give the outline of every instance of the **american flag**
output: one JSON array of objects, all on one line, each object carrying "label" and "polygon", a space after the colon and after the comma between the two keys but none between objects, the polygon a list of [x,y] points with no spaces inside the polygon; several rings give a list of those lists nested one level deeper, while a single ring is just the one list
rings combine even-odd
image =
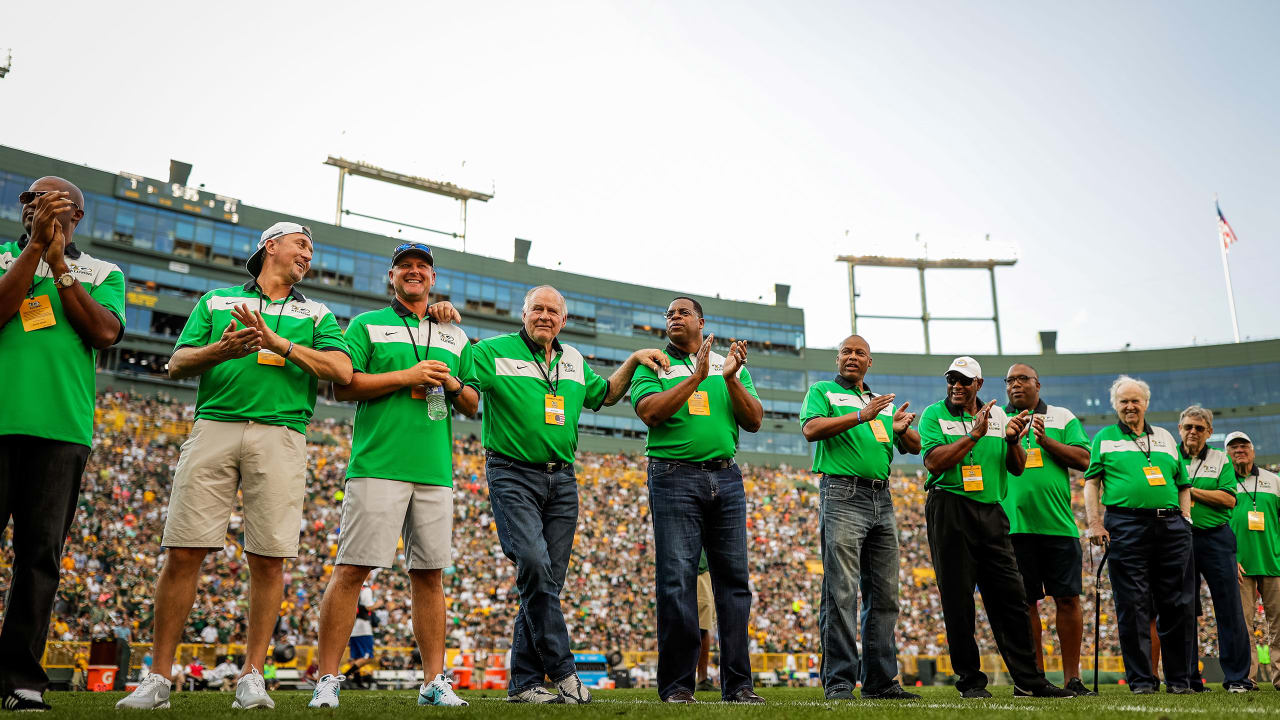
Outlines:
[{"label": "american flag", "polygon": [[1231,245],[1239,241],[1222,212],[1219,204],[1215,201],[1215,205],[1218,217],[1218,229],[1219,235],[1224,251],[1228,251]]}]

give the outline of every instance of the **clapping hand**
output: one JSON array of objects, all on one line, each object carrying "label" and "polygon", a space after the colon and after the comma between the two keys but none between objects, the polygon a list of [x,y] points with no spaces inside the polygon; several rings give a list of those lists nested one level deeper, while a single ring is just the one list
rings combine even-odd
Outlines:
[{"label": "clapping hand", "polygon": [[859,422],[866,422],[876,418],[882,410],[888,406],[896,396],[893,394],[877,395],[863,408],[859,410]]},{"label": "clapping hand", "polygon": [[279,355],[283,355],[287,352],[289,343],[270,328],[259,311],[250,309],[247,304],[239,304],[232,311],[232,317],[248,328],[255,328],[259,331],[261,338],[261,346]]},{"label": "clapping hand", "polygon": [[707,377],[709,370],[709,359],[710,349],[714,338],[714,334],[710,334],[704,340],[695,356],[694,376],[701,380]]},{"label": "clapping hand", "polygon": [[973,436],[980,437],[985,436],[990,418],[990,410],[996,403],[995,399],[986,403],[978,412],[974,414],[973,422],[974,424],[971,433]]},{"label": "clapping hand", "polygon": [[895,434],[900,434],[904,432],[913,424],[917,417],[915,413],[906,412],[909,405],[909,401],[898,408],[893,419],[893,429]]},{"label": "clapping hand", "polygon": [[1008,420],[1005,431],[1005,439],[1010,442],[1017,441],[1026,432],[1030,419],[1027,411],[1023,409],[1019,414]]},{"label": "clapping hand", "polygon": [[735,375],[741,367],[745,365],[747,361],[746,341],[737,341],[731,343],[723,366],[722,373],[726,379]]},{"label": "clapping hand", "polygon": [[257,352],[261,346],[261,334],[256,327],[247,327],[237,330],[235,320],[227,327],[215,346],[217,357],[222,361],[242,358]]}]

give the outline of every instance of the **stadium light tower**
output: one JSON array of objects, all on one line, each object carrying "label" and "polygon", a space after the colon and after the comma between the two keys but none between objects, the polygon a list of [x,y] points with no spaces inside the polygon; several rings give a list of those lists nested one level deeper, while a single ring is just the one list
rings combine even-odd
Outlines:
[{"label": "stadium light tower", "polygon": [[6,76],[10,70],[12,65],[12,53],[11,49],[5,49],[5,58],[2,64],[0,62],[0,79]]},{"label": "stadium light tower", "polygon": [[[494,197],[493,192],[487,193],[466,189],[452,183],[437,181],[388,170],[365,163],[329,156],[324,164],[338,167],[337,205],[335,225],[342,226],[342,215],[352,215],[440,234],[462,239],[464,253],[466,250],[467,202],[471,200],[486,202]],[[347,174],[368,178],[459,200],[461,204],[462,233],[454,233],[346,210],[343,205],[344,181]]]},{"label": "stadium light tower", "polygon": [[[994,323],[997,348],[997,354],[1003,354],[999,318],[995,270],[996,266],[1012,266],[1017,262],[1016,258],[950,258],[928,259],[926,253],[920,257],[891,257],[879,255],[843,255],[836,258],[837,262],[848,263],[851,323],[852,331],[856,335],[858,318],[901,320],[918,320],[922,323],[925,348],[925,354],[931,354],[930,320],[953,321],[990,321]],[[971,269],[988,270],[989,276],[993,311],[990,317],[964,317],[932,316],[928,310],[925,277],[927,269]],[[921,315],[859,315],[856,309],[857,290],[854,270],[857,266],[888,268],[914,268],[918,269],[921,303]]]}]

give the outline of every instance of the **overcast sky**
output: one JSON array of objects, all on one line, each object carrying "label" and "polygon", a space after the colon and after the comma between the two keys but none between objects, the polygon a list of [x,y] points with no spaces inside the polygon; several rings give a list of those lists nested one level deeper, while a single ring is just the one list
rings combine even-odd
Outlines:
[{"label": "overcast sky", "polygon": [[[1212,203],[1216,192],[1241,241],[1230,254],[1242,336],[1280,337],[1276,274],[1280,266],[1280,42],[1280,2],[602,2],[577,3],[86,2],[20,3],[5,9],[0,49],[12,47],[13,69],[0,83],[0,143],[93,166],[165,178],[170,157],[194,163],[192,182],[251,204],[332,222],[337,170],[321,164],[329,153],[496,192],[493,202],[470,205],[468,251],[510,259],[514,236],[533,240],[531,263],[602,277],[738,299],[772,301],[774,282],[792,285],[791,303],[805,308],[809,345],[830,347],[849,330],[847,274],[838,254],[877,252],[915,254],[917,233],[931,256],[1017,252],[1018,265],[997,271],[1006,352],[1037,352],[1036,330],[1058,329],[1062,351],[1175,346],[1232,339]],[[429,227],[457,229],[457,205],[450,201],[354,178],[347,183],[347,208]],[[860,273],[859,311],[880,314],[920,313],[915,271],[867,270]],[[936,275],[928,285],[934,315],[989,315],[988,277],[976,272]],[[936,324],[934,352],[993,352],[995,334],[983,324]],[[866,321],[860,328],[877,351],[922,351],[918,322]],[[354,225],[396,234],[395,227],[351,220]],[[460,249],[456,240],[427,235],[426,241]]]}]

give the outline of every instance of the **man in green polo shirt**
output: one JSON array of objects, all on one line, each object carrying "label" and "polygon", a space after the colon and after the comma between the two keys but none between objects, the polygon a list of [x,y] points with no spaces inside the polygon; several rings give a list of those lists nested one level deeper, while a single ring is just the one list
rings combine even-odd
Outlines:
[{"label": "man in green polo shirt", "polygon": [[[516,565],[516,584],[521,604],[513,629],[508,694],[513,703],[589,703],[590,694],[577,675],[560,601],[576,528],[578,501],[574,463],[578,439],[578,420],[583,407],[594,411],[621,400],[638,365],[664,367],[667,361],[659,350],[637,350],[606,381],[587,365],[581,351],[556,339],[568,320],[564,297],[552,286],[538,286],[528,290],[522,308],[522,331],[481,340],[474,348],[474,377],[465,381],[483,394],[482,444],[486,450],[486,474],[491,505],[504,554]],[[561,692],[553,694],[541,688],[545,676],[553,681]]]},{"label": "man in green polo shirt", "polygon": [[[1223,686],[1228,692],[1241,693],[1250,690],[1253,684],[1248,675],[1250,647],[1240,602],[1239,584],[1236,572],[1236,539],[1229,525],[1232,510],[1237,503],[1235,469],[1225,452],[1208,447],[1207,441],[1213,431],[1213,412],[1197,404],[1186,408],[1180,415],[1178,428],[1182,441],[1179,447],[1180,456],[1191,484],[1192,557],[1191,562],[1197,609],[1200,608],[1200,579],[1207,584],[1214,607],[1214,617],[1218,627],[1220,662],[1224,675]],[[1199,691],[1207,690],[1199,669],[1198,628],[1188,633],[1191,689]]]},{"label": "man in green polo shirt", "polygon": [[1026,363],[1018,363],[1009,367],[1005,381],[1009,402],[1004,409],[1008,416],[1024,411],[1031,413],[1030,431],[1020,441],[1027,454],[1027,463],[1018,481],[1011,482],[1002,505],[1009,520],[1011,540],[1029,607],[1030,628],[1038,666],[1043,669],[1041,621],[1038,604],[1046,595],[1053,596],[1056,608],[1056,625],[1062,652],[1065,687],[1080,695],[1094,695],[1080,680],[1079,660],[1083,629],[1081,602],[1083,556],[1076,522],[1071,506],[1071,481],[1068,469],[1085,470],[1089,462],[1089,441],[1080,422],[1068,408],[1048,405],[1040,396],[1041,385],[1037,370]]},{"label": "man in green polo shirt", "polygon": [[1075,693],[1050,684],[1036,664],[1023,585],[1009,536],[1010,523],[1000,503],[1006,498],[1010,475],[1022,475],[1028,454],[1019,442],[1030,418],[1025,410],[1010,418],[994,399],[984,404],[977,395],[984,382],[978,361],[967,356],[954,359],[945,373],[947,397],[924,410],[919,424],[925,467],[928,472],[926,509],[927,532],[942,608],[952,664],[959,677],[956,686],[964,698],[990,698],[986,675],[980,670],[980,657],[975,637],[974,585],[979,588],[995,641],[1012,677],[1015,696],[1072,697]]},{"label": "man in green polo shirt", "polygon": [[42,698],[49,681],[41,663],[60,574],[59,558],[74,515],[83,472],[91,448],[95,392],[96,353],[122,338],[124,322],[124,277],[117,267],[78,250],[72,238],[84,213],[84,197],[78,188],[60,177],[42,177],[19,195],[24,234],[17,242],[0,243],[0,356],[10,383],[0,404],[0,536],[14,515],[12,572],[0,636],[0,707],[10,710],[47,710]]},{"label": "man in green polo shirt", "polygon": [[740,469],[734,461],[740,428],[754,433],[762,426],[763,410],[745,365],[747,355],[745,342],[731,342],[727,357],[711,351],[713,336],[702,337],[705,324],[701,304],[689,297],[677,297],[670,303],[666,315],[668,369],[640,368],[631,381],[631,399],[636,412],[649,428],[647,444],[649,497],[655,537],[658,650],[657,687],[664,702],[692,703],[700,641],[697,619],[697,564],[701,550],[706,549],[717,613],[722,698],[727,702],[764,703],[753,691],[747,633],[752,596],[748,576],[745,496]]},{"label": "man in green polo shirt", "polygon": [[[908,402],[895,409],[894,394],[875,395],[864,380],[873,363],[868,343],[859,335],[850,335],[835,352],[836,377],[812,384],[803,402],[800,418],[805,439],[816,444],[813,472],[821,473],[819,526],[823,573],[819,625],[822,645],[821,682],[827,699],[854,699],[853,688],[861,681],[863,699],[914,699],[920,696],[903,690],[897,680],[898,671],[894,633],[898,617],[899,555],[896,520],[888,484],[894,448],[905,455],[920,453],[919,433],[909,427],[916,417],[906,410]],[[862,657],[856,643],[859,622],[858,591],[863,589]]]},{"label": "man in green polo shirt", "polygon": [[335,387],[335,398],[357,402],[350,461],[347,468],[338,552],[321,608],[317,683],[309,707],[338,707],[342,676],[337,673],[342,653],[357,616],[357,600],[371,569],[393,567],[401,535],[412,592],[413,628],[423,662],[423,680],[418,696],[419,705],[465,706],[443,673],[445,625],[442,569],[452,564],[450,540],[453,514],[451,416],[432,419],[427,405],[433,393],[465,415],[475,415],[479,397],[475,388],[463,385],[473,374],[472,347],[450,303],[427,304],[436,276],[431,248],[419,243],[404,243],[393,250],[388,278],[396,296],[390,306],[354,317],[345,333],[354,371],[351,384]]},{"label": "man in green polo shirt", "polygon": [[1256,465],[1254,445],[1247,434],[1236,431],[1227,435],[1225,443],[1237,479],[1236,492],[1237,503],[1233,510],[1229,524],[1237,539],[1237,572],[1247,636],[1251,639],[1259,600],[1264,608],[1267,624],[1263,645],[1250,653],[1250,678],[1255,687],[1259,680],[1259,653],[1264,653],[1272,669],[1270,678],[1274,687],[1280,691],[1280,673],[1275,670],[1280,661],[1280,476]]},{"label": "man in green polo shirt", "polygon": [[296,286],[311,268],[312,244],[309,228],[282,221],[265,230],[246,266],[253,279],[243,285],[210,291],[199,300],[179,338],[168,366],[172,379],[200,376],[193,428],[176,467],[163,537],[166,559],[155,592],[153,672],[116,707],[146,709],[169,707],[169,669],[196,591],[201,566],[208,550],[222,550],[238,493],[243,497],[244,543],[251,579],[246,656],[232,708],[274,708],[260,672],[277,618],[283,589],[283,558],[297,556],[305,486],[306,453],[305,430],[314,409],[318,378],[342,385],[351,382],[352,368],[347,347],[333,314],[322,303],[306,298]]}]

